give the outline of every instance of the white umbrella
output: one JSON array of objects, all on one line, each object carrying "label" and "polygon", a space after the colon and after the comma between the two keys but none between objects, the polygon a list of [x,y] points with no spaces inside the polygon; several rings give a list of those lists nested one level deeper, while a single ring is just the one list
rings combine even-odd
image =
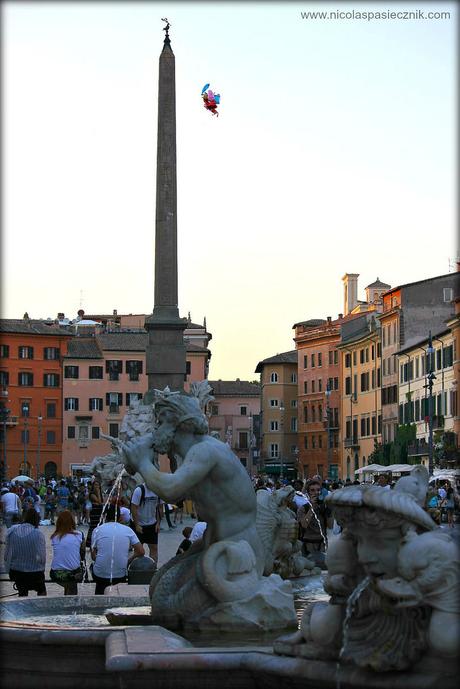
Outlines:
[{"label": "white umbrella", "polygon": [[13,482],[17,482],[22,483],[31,480],[31,477],[23,475],[19,475],[12,479]]}]

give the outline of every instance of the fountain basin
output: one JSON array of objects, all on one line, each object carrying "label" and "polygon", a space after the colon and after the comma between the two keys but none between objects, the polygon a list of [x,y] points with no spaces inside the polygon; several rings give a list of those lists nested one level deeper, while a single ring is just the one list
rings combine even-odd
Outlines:
[{"label": "fountain basin", "polygon": [[[2,651],[2,669],[9,689],[35,689],[39,686],[45,689],[111,689],[115,686],[125,689],[164,689],[229,688],[300,689],[337,689],[337,663],[302,658],[274,655],[273,650],[273,637],[243,639],[240,635],[219,635],[218,639],[201,635],[185,638],[155,625],[141,626],[110,626],[103,612],[109,608],[127,608],[144,612],[149,603],[148,597],[97,596],[79,597],[65,596],[49,598],[22,598],[0,604],[0,635]],[[340,689],[383,689],[391,686],[397,689],[448,689],[456,687],[456,674],[441,677],[427,668],[411,673],[388,673],[379,675],[343,665],[340,670]],[[317,598],[322,579],[310,577],[309,590]],[[300,618],[304,605],[298,612]]]}]

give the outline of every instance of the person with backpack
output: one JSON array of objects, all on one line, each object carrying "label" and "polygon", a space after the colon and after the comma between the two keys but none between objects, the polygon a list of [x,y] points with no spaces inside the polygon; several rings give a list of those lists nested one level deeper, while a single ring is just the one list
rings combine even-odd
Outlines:
[{"label": "person with backpack", "polygon": [[84,572],[81,563],[85,558],[85,542],[83,532],[76,530],[75,518],[70,510],[63,510],[58,516],[55,530],[51,537],[51,542],[53,550],[53,559],[51,564],[50,575],[51,580],[64,588],[64,595],[77,595],[78,591],[78,584],[83,581]]},{"label": "person with backpack", "polygon": [[41,514],[40,505],[40,499],[35,489],[33,480],[29,479],[26,483],[26,487],[22,496],[22,501],[24,513],[27,509],[32,508],[39,514]]},{"label": "person with backpack", "polygon": [[131,505],[132,527],[142,544],[147,544],[149,548],[149,556],[158,564],[158,535],[162,513],[162,508],[160,498],[143,483],[135,488],[131,500]]}]

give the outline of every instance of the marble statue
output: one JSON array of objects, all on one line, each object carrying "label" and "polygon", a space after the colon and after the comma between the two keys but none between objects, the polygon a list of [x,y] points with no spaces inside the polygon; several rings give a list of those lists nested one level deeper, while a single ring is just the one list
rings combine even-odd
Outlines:
[{"label": "marble statue", "polygon": [[327,496],[326,501],[343,530],[338,538],[330,544],[326,557],[328,572],[324,587],[330,598],[329,602],[318,602],[310,605],[304,612],[298,633],[275,641],[275,653],[322,659],[339,660],[381,672],[413,668],[426,657],[437,658],[441,664],[455,658],[460,641],[459,576],[459,555],[457,547],[449,535],[439,529],[424,509],[428,480],[428,471],[422,466],[413,469],[410,476],[401,478],[392,491],[373,485],[358,485],[337,490]]},{"label": "marble statue", "polygon": [[[297,626],[291,585],[276,574],[264,578],[265,551],[256,528],[256,498],[249,476],[228,445],[208,435],[208,423],[199,402],[204,388],[199,386],[191,393],[155,391],[155,428],[141,437],[134,437],[122,444],[123,457],[129,471],[138,470],[148,487],[166,501],[173,502],[187,497],[194,501],[198,520],[208,523],[203,538],[193,544],[187,552],[172,559],[163,566],[153,578],[150,589],[153,622],[171,629],[273,630]],[[154,452],[168,455],[174,473],[160,472],[154,463]]]},{"label": "marble statue", "polygon": [[265,564],[263,574],[267,576],[274,572],[278,574],[284,579],[290,578],[302,574],[315,574],[320,573],[320,569],[315,567],[315,563],[302,555],[301,543],[298,539],[298,524],[295,513],[288,506],[295,492],[293,486],[286,486],[271,493],[263,489],[256,491],[257,507],[257,514],[256,525],[259,536],[264,546],[265,552]]}]

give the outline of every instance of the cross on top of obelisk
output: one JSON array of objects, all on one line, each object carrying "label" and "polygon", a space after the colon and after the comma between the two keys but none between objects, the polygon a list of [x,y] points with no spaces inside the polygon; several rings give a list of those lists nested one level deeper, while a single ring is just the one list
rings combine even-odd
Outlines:
[{"label": "cross on top of obelisk", "polygon": [[167,23],[163,29],[165,32],[165,37],[164,42],[168,44],[170,44],[169,31],[170,26],[171,26],[167,18],[163,18],[160,20]]}]

